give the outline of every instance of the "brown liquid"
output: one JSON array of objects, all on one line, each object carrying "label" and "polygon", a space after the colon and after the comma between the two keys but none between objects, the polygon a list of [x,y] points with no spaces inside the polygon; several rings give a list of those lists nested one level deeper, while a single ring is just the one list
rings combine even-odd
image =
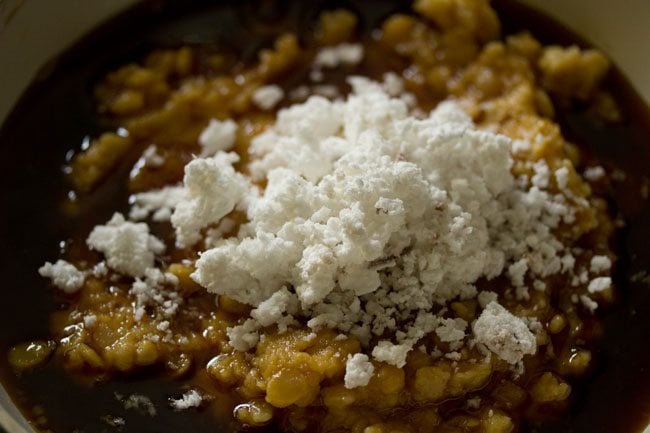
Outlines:
[{"label": "brown liquid", "polygon": [[[118,203],[126,203],[124,182],[108,182],[94,193],[77,218],[61,217],[60,204],[69,188],[61,172],[67,150],[78,147],[86,135],[95,136],[116,126],[95,114],[92,87],[107,71],[140,57],[155,47],[205,43],[237,54],[245,61],[253,59],[260,47],[268,46],[280,32],[290,30],[304,35],[325,5],[343,6],[359,13],[363,32],[375,28],[385,17],[409,5],[395,0],[301,1],[228,1],[188,0],[183,2],[147,1],[101,27],[46,68],[28,90],[0,132],[1,169],[0,184],[0,240],[0,271],[3,276],[4,298],[0,308],[0,354],[19,341],[48,337],[48,316],[60,303],[35,270],[46,260],[57,258],[59,241],[75,233],[87,233],[96,222],[108,219]],[[624,214],[627,224],[620,234],[617,279],[620,301],[605,313],[604,334],[595,351],[597,366],[590,376],[573,384],[572,408],[558,419],[522,426],[524,432],[627,433],[640,432],[650,420],[650,287],[630,282],[630,275],[650,267],[650,204],[639,195],[639,185],[650,177],[650,112],[619,72],[612,72],[607,83],[622,108],[625,120],[620,124],[604,126],[593,120],[581,106],[557,112],[564,134],[607,167],[624,169],[628,180],[612,184],[612,204]],[[183,382],[159,379],[155,371],[133,377],[120,377],[93,387],[73,381],[54,361],[43,369],[17,377],[7,366],[4,354],[0,358],[0,377],[28,418],[35,419],[33,409],[36,404],[45,409],[49,428],[58,433],[77,431],[92,432],[114,431],[102,418],[109,414],[127,420],[122,432],[207,432],[232,431],[235,426],[219,421],[209,411],[173,413],[166,403],[167,396],[178,394]],[[585,43],[549,19],[509,0],[494,1],[507,33],[527,28],[545,43]],[[125,395],[137,393],[151,397],[159,412],[155,419],[126,409],[113,397],[115,392]],[[126,161],[118,170],[117,177],[126,176],[130,165]]]}]

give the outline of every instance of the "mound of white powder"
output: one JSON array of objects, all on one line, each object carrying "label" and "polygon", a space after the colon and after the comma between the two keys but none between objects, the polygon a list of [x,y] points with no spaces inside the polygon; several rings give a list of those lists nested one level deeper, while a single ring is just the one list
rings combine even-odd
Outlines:
[{"label": "mound of white powder", "polygon": [[[564,247],[551,233],[564,218],[572,219],[575,211],[562,196],[553,196],[537,186],[520,185],[511,175],[513,141],[506,137],[477,129],[454,102],[443,103],[425,119],[415,118],[402,100],[389,97],[380,85],[361,78],[352,78],[353,93],[343,102],[332,102],[318,96],[279,112],[276,124],[254,140],[250,151],[257,158],[249,165],[254,179],[267,179],[267,188],[246,206],[249,221],[234,238],[220,240],[200,255],[193,278],[208,290],[256,307],[250,320],[228,332],[235,348],[246,351],[256,344],[259,328],[275,324],[285,328],[301,317],[315,331],[327,326],[358,337],[375,359],[400,366],[421,337],[435,331],[443,341],[457,346],[472,338],[513,364],[536,351],[535,340],[525,321],[510,314],[483,313],[478,321],[480,332],[470,336],[467,322],[444,318],[444,307],[453,300],[477,297],[476,281],[509,274],[515,287],[530,284],[537,278],[560,272]],[[509,325],[501,345],[488,341],[490,327]],[[379,340],[388,332],[392,340]]]}]

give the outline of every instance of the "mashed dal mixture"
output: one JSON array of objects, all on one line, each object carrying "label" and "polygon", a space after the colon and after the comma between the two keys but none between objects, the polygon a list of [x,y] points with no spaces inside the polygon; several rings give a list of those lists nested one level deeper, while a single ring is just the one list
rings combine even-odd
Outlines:
[{"label": "mashed dal mixture", "polygon": [[[613,300],[611,238],[617,222],[590,186],[606,175],[599,165],[577,173],[580,151],[563,137],[554,119],[554,101],[589,104],[606,123],[621,116],[613,99],[599,87],[610,63],[598,50],[542,45],[528,32],[501,38],[500,22],[487,0],[416,0],[411,14],[390,15],[371,35],[360,35],[355,14],[343,9],[324,11],[311,35],[284,34],[251,65],[244,66],[197,46],[151,52],[143,61],[114,69],[95,89],[98,111],[118,121],[121,127],[97,137],[72,158],[67,173],[77,193],[64,205],[70,213],[102,183],[116,182],[113,168],[131,152],[140,155],[128,178],[129,203],[116,203],[113,217],[98,224],[60,258],[52,257],[38,270],[69,302],[51,318],[52,342],[28,342],[13,348],[8,357],[15,370],[28,370],[55,355],[71,375],[96,381],[158,368],[170,377],[190,377],[191,386],[168,398],[176,411],[211,410],[244,426],[275,425],[287,432],[423,433],[428,432],[510,433],[523,421],[564,409],[571,398],[571,379],[587,373],[592,361],[590,342],[598,335],[598,311]],[[145,394],[116,395],[117,399],[154,417],[157,410]],[[216,398],[227,392],[232,401]]]}]

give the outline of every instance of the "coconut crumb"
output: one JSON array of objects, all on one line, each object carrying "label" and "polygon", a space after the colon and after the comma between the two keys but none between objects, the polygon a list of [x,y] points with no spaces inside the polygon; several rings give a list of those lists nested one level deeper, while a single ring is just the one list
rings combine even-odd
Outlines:
[{"label": "coconut crumb", "polygon": [[176,411],[180,411],[187,410],[194,407],[199,407],[202,403],[204,399],[200,393],[196,389],[191,389],[183,394],[180,399],[176,399],[170,398],[169,402],[171,407]]},{"label": "coconut crumb", "polygon": [[274,85],[268,85],[257,88],[253,93],[252,98],[253,103],[259,108],[263,110],[269,110],[274,108],[284,97],[284,92],[280,86]]},{"label": "coconut crumb", "polygon": [[581,295],[580,294],[579,299],[582,304],[589,312],[594,313],[596,310],[598,306],[597,302],[596,302],[588,296],[586,295]]},{"label": "coconut crumb", "polygon": [[232,165],[239,160],[239,156],[233,153],[227,153],[219,152],[214,157],[195,159],[186,165],[184,178],[185,198],[177,204],[170,220],[176,231],[176,238],[179,246],[189,246],[201,240],[201,230],[211,224],[215,223],[232,211],[239,202],[243,200],[247,186],[243,176],[235,171]]},{"label": "coconut crumb", "polygon": [[201,157],[206,157],[213,156],[217,153],[230,150],[234,145],[238,126],[233,120],[227,119],[223,121],[216,119],[211,119],[207,127],[201,132],[198,141],[201,147]]},{"label": "coconut crumb", "polygon": [[51,279],[53,284],[64,292],[70,294],[78,292],[82,288],[85,281],[85,273],[79,270],[72,264],[64,260],[57,260],[54,264],[47,262],[37,270],[42,277]]},{"label": "coconut crumb", "polygon": [[591,272],[595,273],[599,273],[609,271],[611,268],[612,263],[610,258],[606,256],[601,255],[597,255],[592,257],[590,264],[590,268]]},{"label": "coconut crumb", "polygon": [[585,179],[591,182],[595,182],[603,178],[606,174],[604,168],[600,166],[595,166],[593,167],[589,167],[584,171],[583,175]]},{"label": "coconut crumb", "polygon": [[490,302],[473,325],[473,329],[477,343],[483,344],[494,353],[502,359],[513,365],[521,361],[525,355],[532,355],[536,353],[537,348],[535,336],[529,329],[526,323],[520,318],[515,316],[499,304],[495,302]]},{"label": "coconut crumb", "polygon": [[349,355],[346,364],[346,370],[344,380],[345,388],[350,389],[368,385],[369,382],[374,372],[374,366],[369,360],[368,355],[358,353],[353,355]]},{"label": "coconut crumb", "polygon": [[594,279],[589,282],[588,289],[589,293],[597,293],[609,289],[612,285],[612,281],[610,277],[599,277]]},{"label": "coconut crumb", "polygon": [[97,316],[93,314],[89,314],[91,315],[85,315],[83,319],[84,323],[84,327],[88,328],[92,328],[96,325],[97,321]]},{"label": "coconut crumb", "polygon": [[396,367],[401,368],[406,364],[406,360],[408,353],[413,349],[413,344],[408,342],[400,344],[394,344],[389,341],[383,340],[376,345],[372,351],[372,355],[375,360],[396,366]]},{"label": "coconut crumb", "polygon": [[362,61],[364,53],[363,45],[359,44],[344,43],[336,46],[322,48],[318,53],[314,61],[314,66],[318,68],[335,68],[341,65],[356,65]]},{"label": "coconut crumb", "polygon": [[163,253],[165,249],[164,243],[157,238],[149,234],[149,228],[146,224],[127,222],[121,213],[115,213],[106,225],[99,225],[94,228],[87,239],[87,243],[90,248],[105,254],[107,266],[119,272],[134,277],[143,277],[146,270],[153,267],[155,255]]}]

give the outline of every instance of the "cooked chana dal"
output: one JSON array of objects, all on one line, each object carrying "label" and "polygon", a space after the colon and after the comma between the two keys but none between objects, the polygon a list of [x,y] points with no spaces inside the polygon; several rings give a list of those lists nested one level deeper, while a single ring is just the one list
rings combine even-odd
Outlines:
[{"label": "cooked chana dal", "polygon": [[[287,432],[423,433],[428,432],[513,433],[523,421],[565,409],[570,402],[573,379],[588,374],[593,358],[590,346],[599,333],[598,311],[615,300],[611,274],[617,258],[610,246],[616,223],[605,199],[591,189],[605,174],[595,166],[587,175],[577,172],[582,152],[565,138],[555,120],[555,104],[592,104],[605,122],[620,120],[619,108],[601,84],[611,64],[598,50],[543,45],[527,32],[502,37],[500,20],[487,0],[415,0],[411,13],[390,15],[372,35],[361,35],[358,16],[344,8],[322,12],[312,35],[282,34],[249,65],[196,45],[157,51],[108,73],[94,89],[97,111],[120,126],[96,137],[71,159],[67,176],[79,195],[63,207],[71,215],[103,185],[121,181],[115,167],[137,155],[125,185],[131,195],[127,210],[97,224],[68,254],[39,268],[68,302],[51,317],[52,342],[30,342],[13,347],[8,360],[18,372],[33,370],[53,356],[75,377],[108,379],[155,369],[166,377],[189,379],[192,388],[168,400],[174,411],[206,410],[251,427],[274,425]],[[119,398],[127,406],[150,413],[145,395]]]}]

